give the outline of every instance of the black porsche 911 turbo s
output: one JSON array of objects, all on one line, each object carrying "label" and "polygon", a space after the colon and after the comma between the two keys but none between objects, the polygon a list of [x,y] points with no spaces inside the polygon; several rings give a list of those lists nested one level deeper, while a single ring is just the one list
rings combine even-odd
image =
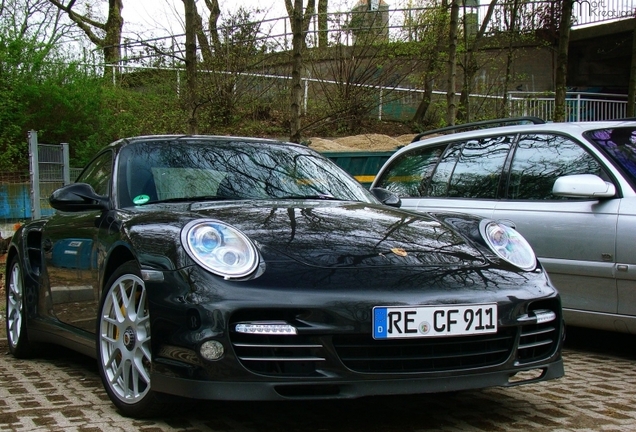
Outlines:
[{"label": "black porsche 911 turbo s", "polygon": [[11,354],[21,358],[35,354],[46,343],[60,344],[96,358],[106,392],[122,414],[135,417],[157,416],[183,398],[240,400],[320,399],[437,392],[531,383],[563,376],[561,350],[564,332],[560,298],[527,242],[515,230],[494,221],[456,213],[416,214],[383,204],[374,195],[389,203],[395,196],[381,189],[371,193],[326,158],[304,146],[251,138],[196,136],[146,136],[120,140],[104,148],[83,170],[76,182],[56,190],[50,198],[55,215],[26,224],[14,234],[7,256],[7,334]]}]

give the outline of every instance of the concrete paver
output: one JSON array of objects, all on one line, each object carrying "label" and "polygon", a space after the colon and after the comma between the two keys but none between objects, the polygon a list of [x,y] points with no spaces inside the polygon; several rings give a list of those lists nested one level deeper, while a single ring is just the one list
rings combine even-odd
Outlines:
[{"label": "concrete paver", "polygon": [[55,349],[34,360],[17,360],[7,353],[6,342],[0,344],[0,431],[176,431],[458,431],[524,431],[543,432],[636,431],[636,374],[634,336],[582,330],[572,343],[566,345],[564,353],[566,376],[562,379],[516,387],[416,396],[378,397],[341,401],[241,402],[194,401],[187,404],[188,410],[168,418],[141,421],[125,418],[118,414],[102,389],[94,360],[63,349]]}]

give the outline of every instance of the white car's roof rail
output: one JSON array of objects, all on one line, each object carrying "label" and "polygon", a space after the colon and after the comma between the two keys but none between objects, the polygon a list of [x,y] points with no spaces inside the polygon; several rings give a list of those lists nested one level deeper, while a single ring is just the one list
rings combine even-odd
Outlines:
[{"label": "white car's roof rail", "polygon": [[472,129],[479,129],[502,126],[512,124],[524,124],[528,123],[537,124],[544,124],[547,122],[539,117],[529,116],[522,116],[520,117],[516,117],[497,119],[487,120],[445,127],[419,133],[413,138],[411,142],[416,142],[420,140],[424,137],[430,135],[448,133],[448,132],[453,133],[460,131]]}]

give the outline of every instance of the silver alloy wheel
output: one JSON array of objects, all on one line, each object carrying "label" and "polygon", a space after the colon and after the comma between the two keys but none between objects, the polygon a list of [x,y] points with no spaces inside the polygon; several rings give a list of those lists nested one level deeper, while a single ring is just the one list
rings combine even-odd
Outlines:
[{"label": "silver alloy wheel", "polygon": [[99,327],[99,360],[103,368],[106,383],[110,388],[115,397],[125,404],[133,404],[141,401],[150,390],[150,366],[151,362],[150,337],[150,326],[145,285],[142,279],[133,274],[124,274],[115,281],[109,288],[104,299]]},{"label": "silver alloy wheel", "polygon": [[7,289],[7,310],[6,314],[7,324],[7,336],[12,348],[16,348],[20,340],[22,330],[24,301],[24,288],[22,280],[21,269],[19,264],[16,260],[10,270]]}]

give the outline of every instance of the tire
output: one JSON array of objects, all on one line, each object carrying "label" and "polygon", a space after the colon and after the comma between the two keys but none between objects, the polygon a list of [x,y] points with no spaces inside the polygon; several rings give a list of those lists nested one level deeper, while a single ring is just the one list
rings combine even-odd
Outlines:
[{"label": "tire", "polygon": [[27,332],[26,301],[26,296],[23,272],[18,257],[14,256],[11,261],[8,274],[6,276],[6,284],[5,288],[6,296],[6,331],[9,348],[10,353],[17,358],[28,358],[33,356],[35,351],[29,340]]},{"label": "tire", "polygon": [[132,261],[121,265],[111,276],[105,286],[104,294],[101,302],[97,324],[96,340],[98,367],[103,386],[112,402],[124,416],[136,418],[145,418],[165,415],[170,406],[174,407],[174,400],[168,395],[158,394],[151,389],[150,375],[151,367],[151,336],[147,294],[144,282],[141,278],[139,267]]}]

